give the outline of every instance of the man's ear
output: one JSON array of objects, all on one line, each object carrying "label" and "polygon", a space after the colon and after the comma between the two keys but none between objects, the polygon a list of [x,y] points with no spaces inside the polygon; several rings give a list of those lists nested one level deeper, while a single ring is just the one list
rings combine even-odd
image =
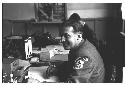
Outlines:
[{"label": "man's ear", "polygon": [[82,38],[82,33],[78,33],[78,38]]}]

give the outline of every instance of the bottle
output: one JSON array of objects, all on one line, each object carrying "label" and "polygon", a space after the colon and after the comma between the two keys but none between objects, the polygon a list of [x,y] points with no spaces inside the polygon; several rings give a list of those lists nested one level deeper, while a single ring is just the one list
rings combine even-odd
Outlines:
[{"label": "bottle", "polygon": [[115,83],[116,81],[116,66],[113,65],[111,78],[111,83]]},{"label": "bottle", "polygon": [[13,83],[13,74],[11,72],[10,77],[10,83]]}]

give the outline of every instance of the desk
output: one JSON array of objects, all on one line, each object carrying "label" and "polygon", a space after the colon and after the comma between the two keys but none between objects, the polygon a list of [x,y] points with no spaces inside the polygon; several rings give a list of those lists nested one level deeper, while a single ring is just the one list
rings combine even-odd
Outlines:
[{"label": "desk", "polygon": [[[47,61],[43,62],[43,61],[36,64],[38,65],[33,65],[29,68],[28,75],[29,78],[28,83],[33,83],[31,82],[35,83],[38,82],[36,83],[49,82],[57,82],[56,78],[54,77],[52,76],[54,76],[56,72],[56,68],[55,67],[59,66],[65,62],[68,62],[66,61]],[[44,64],[45,63],[47,64]]]}]

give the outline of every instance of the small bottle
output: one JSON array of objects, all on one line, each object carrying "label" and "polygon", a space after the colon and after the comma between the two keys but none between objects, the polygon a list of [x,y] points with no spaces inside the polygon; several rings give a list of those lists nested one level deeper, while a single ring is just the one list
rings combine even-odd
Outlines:
[{"label": "small bottle", "polygon": [[10,83],[13,83],[13,74],[11,72],[10,77]]},{"label": "small bottle", "polygon": [[116,81],[116,66],[113,65],[111,78],[111,83],[115,83]]}]

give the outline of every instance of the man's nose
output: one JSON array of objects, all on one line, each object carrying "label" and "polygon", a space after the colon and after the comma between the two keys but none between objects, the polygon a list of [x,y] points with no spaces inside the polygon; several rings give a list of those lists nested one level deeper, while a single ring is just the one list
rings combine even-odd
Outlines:
[{"label": "man's nose", "polygon": [[61,41],[64,42],[65,41],[65,37],[63,35]]}]

